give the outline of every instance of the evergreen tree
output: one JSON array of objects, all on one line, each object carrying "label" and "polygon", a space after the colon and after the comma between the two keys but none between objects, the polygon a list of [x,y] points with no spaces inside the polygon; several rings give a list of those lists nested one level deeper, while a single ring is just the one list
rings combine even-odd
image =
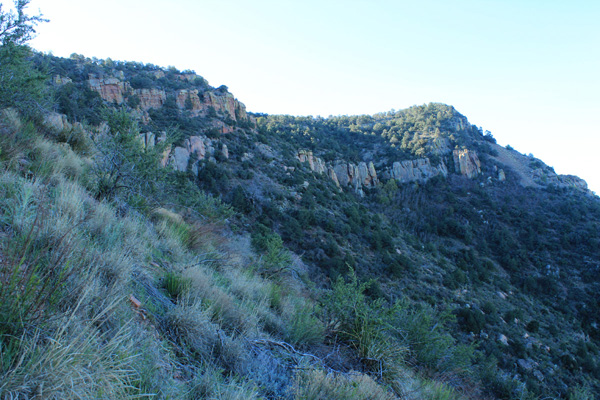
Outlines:
[{"label": "evergreen tree", "polygon": [[15,0],[15,11],[4,11],[0,3],[0,107],[14,107],[26,113],[42,108],[46,97],[43,83],[47,77],[34,67],[31,61],[32,51],[25,43],[31,39],[35,33],[35,27],[38,23],[47,21],[41,15],[31,16],[24,13],[30,0]]}]

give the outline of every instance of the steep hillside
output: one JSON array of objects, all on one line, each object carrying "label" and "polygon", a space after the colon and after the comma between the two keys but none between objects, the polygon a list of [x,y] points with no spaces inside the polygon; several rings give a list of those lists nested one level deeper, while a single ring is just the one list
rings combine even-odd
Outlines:
[{"label": "steep hillside", "polygon": [[600,201],[578,177],[558,175],[540,160],[503,147],[450,106],[436,103],[373,115],[318,118],[251,114],[224,86],[214,88],[194,72],[137,63],[93,60],[74,54],[69,60],[34,53],[27,60],[30,70],[49,79],[36,90],[38,111],[19,101],[4,101],[0,126],[0,190],[3,200],[0,212],[1,324],[0,397],[95,398],[259,398],[338,399],[549,398],[592,399],[600,389],[599,329]]}]

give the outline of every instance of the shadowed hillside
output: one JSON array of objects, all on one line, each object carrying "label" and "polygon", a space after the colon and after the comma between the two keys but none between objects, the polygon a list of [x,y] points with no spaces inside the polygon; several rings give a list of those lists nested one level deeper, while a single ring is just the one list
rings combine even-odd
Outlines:
[{"label": "shadowed hillside", "polygon": [[540,160],[497,145],[492,135],[473,125],[452,106],[435,103],[373,115],[319,118],[253,114],[224,87],[214,88],[194,72],[130,62],[90,59],[76,54],[66,59],[35,53],[14,43],[0,46],[0,79],[11,90],[0,90],[0,398],[367,399],[593,399],[600,388],[599,339],[600,201],[578,177],[558,175]]}]

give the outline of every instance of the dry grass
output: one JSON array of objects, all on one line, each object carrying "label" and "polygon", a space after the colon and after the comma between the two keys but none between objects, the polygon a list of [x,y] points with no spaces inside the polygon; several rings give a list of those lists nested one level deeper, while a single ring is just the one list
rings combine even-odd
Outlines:
[{"label": "dry grass", "polygon": [[68,178],[80,181],[87,183],[89,178],[88,174],[92,161],[88,158],[83,158],[75,153],[67,144],[60,144],[49,141],[45,139],[37,139],[33,147],[34,151],[34,157],[31,166],[32,172],[37,176],[50,177],[54,175],[63,175]]},{"label": "dry grass", "polygon": [[0,398],[44,398],[53,399],[76,398],[134,398],[140,394],[132,384],[138,377],[134,367],[134,346],[126,325],[115,332],[100,334],[93,325],[111,309],[106,309],[97,318],[87,323],[79,322],[73,313],[54,331],[50,333],[38,331],[30,335],[24,332],[20,338],[12,338],[13,347],[2,348],[2,356],[10,360],[0,373]]},{"label": "dry grass", "polygon": [[199,399],[238,400],[248,400],[260,398],[257,389],[250,383],[242,381],[238,379],[226,379],[220,374],[218,370],[208,369],[203,374],[198,375],[192,384],[192,390],[190,394],[190,398]]},{"label": "dry grass", "polygon": [[294,390],[295,399],[300,400],[369,400],[373,399],[384,400],[391,400],[398,399],[390,390],[380,385],[370,377],[366,375],[358,373],[341,374],[327,373],[321,370],[310,370],[301,372],[297,375]]}]

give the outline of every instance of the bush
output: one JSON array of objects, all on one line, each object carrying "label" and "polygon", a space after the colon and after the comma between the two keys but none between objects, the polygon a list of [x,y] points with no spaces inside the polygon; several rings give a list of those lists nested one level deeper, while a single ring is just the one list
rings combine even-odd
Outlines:
[{"label": "bush", "polygon": [[462,329],[466,332],[472,332],[478,334],[485,326],[485,316],[482,312],[478,310],[474,310],[470,308],[462,308],[457,311],[457,315],[459,323]]},{"label": "bush", "polygon": [[449,372],[468,375],[474,352],[474,347],[457,343],[455,339],[447,332],[445,325],[454,322],[453,316],[447,312],[437,312],[431,307],[427,305],[414,306],[410,307],[407,301],[396,303],[395,312],[392,320],[395,327],[405,334],[405,343],[409,348],[411,354],[417,363],[437,371]]},{"label": "bush", "polygon": [[300,346],[313,345],[322,342],[325,335],[325,328],[323,324],[316,315],[315,307],[308,304],[295,305],[293,314],[290,316],[291,324],[288,331],[286,333],[286,340],[294,345],[302,345]]},{"label": "bush", "polygon": [[173,299],[177,299],[188,292],[191,287],[191,280],[182,276],[174,271],[171,271],[166,273],[163,279],[163,286],[167,292]]},{"label": "bush", "polygon": [[382,299],[371,301],[364,295],[369,283],[359,283],[354,272],[351,268],[347,283],[340,275],[334,285],[332,292],[327,296],[326,303],[329,311],[337,322],[336,332],[340,338],[355,348],[366,369],[372,373],[376,373],[389,379],[395,379],[407,349],[400,341],[394,339],[397,333],[396,329],[389,322],[396,309],[386,307]]},{"label": "bush", "polygon": [[258,223],[252,233],[251,237],[253,247],[263,255],[262,261],[264,266],[269,269],[286,267],[290,263],[291,258],[288,252],[283,245],[283,241],[279,235],[263,224]]}]

